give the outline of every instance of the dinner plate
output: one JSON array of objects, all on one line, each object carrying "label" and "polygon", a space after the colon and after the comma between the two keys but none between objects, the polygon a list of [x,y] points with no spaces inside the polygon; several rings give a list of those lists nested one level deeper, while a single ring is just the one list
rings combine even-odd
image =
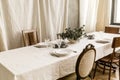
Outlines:
[{"label": "dinner plate", "polygon": [[40,48],[46,48],[48,46],[46,45],[36,45],[33,47]]},{"label": "dinner plate", "polygon": [[68,49],[55,49],[49,53],[53,56],[60,57],[65,56],[71,53],[72,52]]}]

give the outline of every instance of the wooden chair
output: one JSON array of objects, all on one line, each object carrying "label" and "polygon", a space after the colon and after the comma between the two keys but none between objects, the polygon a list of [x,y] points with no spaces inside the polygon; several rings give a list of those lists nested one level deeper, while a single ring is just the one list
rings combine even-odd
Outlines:
[{"label": "wooden chair", "polygon": [[105,31],[106,33],[110,33],[119,34],[119,30],[120,28],[114,27],[105,27]]},{"label": "wooden chair", "polygon": [[93,66],[96,56],[96,51],[93,45],[92,44],[88,44],[86,47],[79,56],[76,63],[76,69],[75,69],[77,77],[76,80],[84,79],[89,76],[89,77],[93,78],[90,76],[90,74],[92,70]]},{"label": "wooden chair", "polygon": [[24,46],[34,45],[34,44],[38,43],[38,38],[36,30],[23,30],[22,32],[23,38]]},{"label": "wooden chair", "polygon": [[[109,76],[108,80],[112,79],[111,78],[111,74],[112,68],[114,70],[113,64],[115,64],[119,66],[119,80],[120,80],[120,51],[116,51],[117,48],[120,47],[120,37],[114,37],[113,40],[111,48],[112,47],[113,48],[113,52],[109,55],[104,57],[96,62],[95,70],[94,74],[94,78],[95,77],[97,66],[101,64],[102,62],[104,64],[103,73],[104,75],[107,65],[109,69]],[[117,64],[119,61],[119,65]]]}]

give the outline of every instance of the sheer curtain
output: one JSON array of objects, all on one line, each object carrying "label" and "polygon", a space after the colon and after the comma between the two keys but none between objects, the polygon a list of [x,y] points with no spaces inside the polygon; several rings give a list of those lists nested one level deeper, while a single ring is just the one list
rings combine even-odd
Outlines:
[{"label": "sheer curtain", "polygon": [[95,31],[96,29],[96,25],[97,13],[99,0],[80,0],[80,15],[79,13],[80,17],[80,21],[79,19],[80,23],[80,26],[85,25],[85,31],[88,32]]},{"label": "sheer curtain", "polygon": [[[5,40],[3,36],[3,32],[1,31],[3,31],[1,27],[0,26],[0,51],[7,50],[9,49],[6,47]],[[1,22],[0,25],[1,26]]]},{"label": "sheer curtain", "polygon": [[7,50],[8,50],[6,42],[5,30],[3,22],[2,11],[1,12],[2,8],[2,4],[0,2],[0,51]]},{"label": "sheer curtain", "polygon": [[96,30],[99,31],[104,31],[106,24],[108,26],[110,24],[111,12],[111,6],[112,0],[100,0],[99,3],[98,11],[97,15],[97,19]]},{"label": "sheer curtain", "polygon": [[41,19],[40,17],[41,21],[41,26],[42,26],[41,28],[42,32],[43,36],[42,34],[42,39],[46,38],[50,38],[52,40],[56,39],[56,34],[63,31],[66,26],[67,28],[67,18],[68,12],[67,14],[68,4],[68,0],[40,0],[40,9]]},{"label": "sheer curtain", "polygon": [[0,4],[1,10],[0,18],[1,22],[0,29],[1,30],[0,37],[1,42],[0,43],[0,49],[4,50],[11,49],[23,46],[22,37],[21,31],[24,29],[37,29],[40,41],[43,41],[45,37],[50,37],[52,40],[56,38],[56,34],[59,32],[60,32],[66,27],[67,17],[67,8],[68,0],[0,0]]},{"label": "sheer curtain", "polygon": [[38,17],[39,19],[38,10],[36,8],[38,7],[37,3],[39,2],[36,0],[0,0],[1,6],[1,23],[2,25],[0,26],[2,31],[1,31],[2,36],[1,36],[3,40],[4,41],[4,45],[3,45],[0,46],[0,47],[4,47],[4,46],[5,45],[6,48],[3,49],[10,49],[20,47],[22,46],[22,38],[21,31],[24,29],[28,29],[37,28],[38,25],[39,27],[39,22]]}]

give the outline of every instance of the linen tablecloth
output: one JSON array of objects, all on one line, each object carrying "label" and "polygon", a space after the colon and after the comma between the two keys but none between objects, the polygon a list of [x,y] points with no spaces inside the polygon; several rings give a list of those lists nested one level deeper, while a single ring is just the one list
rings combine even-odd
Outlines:
[{"label": "linen tablecloth", "polygon": [[[81,39],[80,41],[74,44],[69,45],[66,49],[70,49],[71,51],[69,55],[61,57],[57,57],[50,55],[50,52],[54,50],[53,48],[37,48],[33,46],[25,47],[17,49],[5,51],[0,53],[0,80],[55,80],[59,78],[63,77],[74,72],[75,72],[75,66],[78,55],[82,52],[83,48],[85,48],[86,45],[90,43],[94,45],[96,50],[96,61],[104,56],[108,55],[112,50],[111,45],[113,37],[118,36],[120,36],[120,35],[114,34],[110,34],[98,32],[93,32],[95,33],[89,33],[95,35],[95,39],[91,40],[90,40],[86,38]],[[96,43],[96,40],[100,40],[101,39],[106,39],[110,41],[111,42],[103,44],[101,43]],[[73,52],[76,51],[77,51],[77,53]]]}]

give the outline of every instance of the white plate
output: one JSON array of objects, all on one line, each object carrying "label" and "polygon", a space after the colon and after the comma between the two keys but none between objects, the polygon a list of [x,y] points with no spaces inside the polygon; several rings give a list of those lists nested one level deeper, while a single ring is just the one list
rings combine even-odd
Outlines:
[{"label": "white plate", "polygon": [[67,49],[55,49],[51,52],[49,53],[53,56],[60,57],[65,56],[71,53],[71,50]]},{"label": "white plate", "polygon": [[46,48],[48,46],[44,45],[36,45],[33,47],[40,48]]}]

